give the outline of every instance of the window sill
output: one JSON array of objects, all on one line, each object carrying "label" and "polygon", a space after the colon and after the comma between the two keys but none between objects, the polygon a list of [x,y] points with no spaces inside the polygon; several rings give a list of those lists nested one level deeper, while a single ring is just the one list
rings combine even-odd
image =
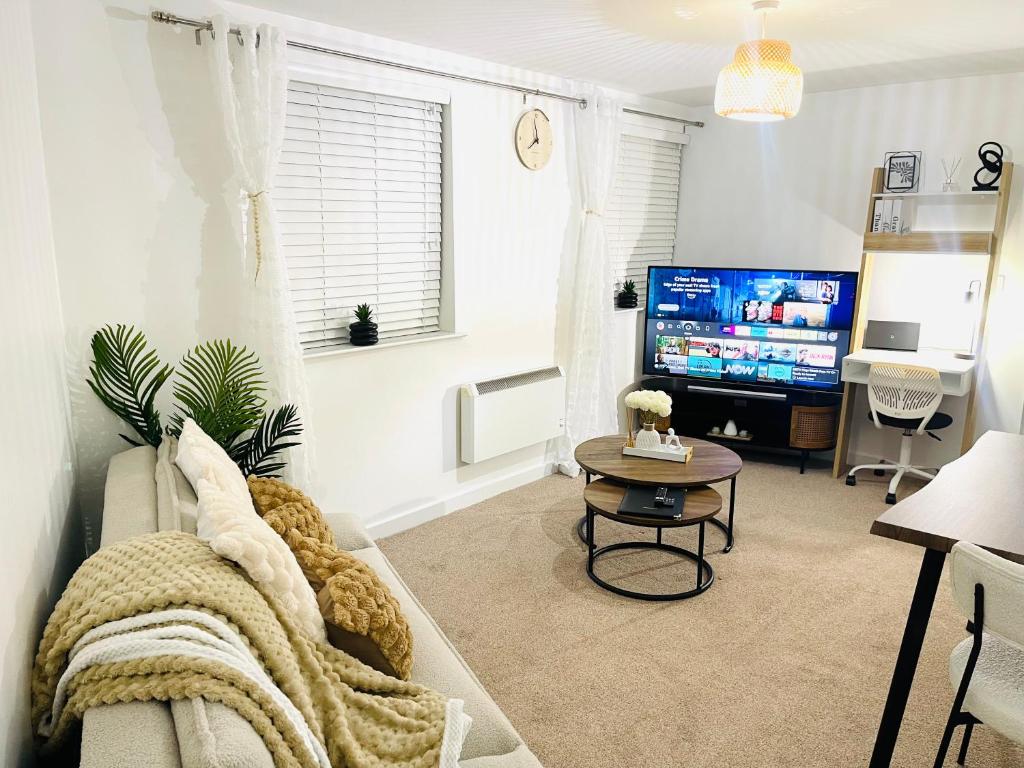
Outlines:
[{"label": "window sill", "polygon": [[452,332],[443,331],[434,333],[398,338],[382,341],[377,344],[368,346],[346,346],[305,355],[304,360],[316,360],[338,356],[356,354],[417,344],[462,338],[468,335],[464,332]]},{"label": "window sill", "polygon": [[644,307],[640,306],[633,308],[623,308],[615,307],[614,311],[616,314],[639,313],[644,311]]}]

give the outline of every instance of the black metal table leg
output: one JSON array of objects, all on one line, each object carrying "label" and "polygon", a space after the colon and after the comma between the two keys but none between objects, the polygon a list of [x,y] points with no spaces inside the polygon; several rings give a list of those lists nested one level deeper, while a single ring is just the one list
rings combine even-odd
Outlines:
[{"label": "black metal table leg", "polygon": [[698,547],[697,570],[697,588],[699,589],[701,584],[704,567],[704,555],[705,533],[705,524],[702,520],[699,525],[699,540]]},{"label": "black metal table leg", "polygon": [[945,558],[945,552],[926,548],[923,558],[904,633],[896,662],[870,762],[870,768],[886,768],[890,765],[916,669]]},{"label": "black metal table leg", "polygon": [[736,492],[736,477],[734,476],[730,482],[730,494],[728,520],[727,524],[716,518],[711,518],[708,522],[721,530],[726,536],[726,544],[722,551],[724,553],[730,552],[733,547],[734,538],[733,533],[733,525],[735,508]]},{"label": "black metal table leg", "polygon": [[[587,538],[585,528],[587,518],[586,514],[578,520],[576,527],[578,537],[583,543],[587,543]],[[585,484],[589,485],[592,481],[592,476],[590,472],[586,470],[585,475]]]}]

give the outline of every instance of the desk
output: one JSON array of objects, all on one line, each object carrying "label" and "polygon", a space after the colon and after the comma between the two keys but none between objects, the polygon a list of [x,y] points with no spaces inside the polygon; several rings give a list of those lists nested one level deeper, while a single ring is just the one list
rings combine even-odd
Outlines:
[{"label": "desk", "polygon": [[888,363],[914,365],[929,367],[939,371],[943,394],[949,396],[964,396],[971,390],[975,361],[959,359],[951,352],[939,350],[923,350],[916,352],[870,349],[865,348],[850,354],[843,358],[841,380],[852,383],[863,384],[868,383],[868,373],[872,363]]},{"label": "desk", "polygon": [[[972,390],[975,361],[957,358],[952,352],[941,350],[924,350],[913,352],[862,348],[845,356],[842,361],[841,378],[847,384],[840,423],[833,467],[833,477],[839,478],[847,469],[847,457],[853,422],[856,395],[853,384],[867,384],[871,364],[879,362],[925,366],[939,370],[943,396],[965,396]],[[965,423],[965,431],[969,428]]]},{"label": "desk", "polygon": [[902,720],[946,555],[957,541],[968,541],[1016,562],[1024,563],[1024,448],[1024,435],[989,431],[982,436],[966,454],[943,467],[936,478],[918,492],[894,506],[876,519],[871,528],[872,534],[924,547],[923,559],[870,763],[871,768],[889,767]]}]

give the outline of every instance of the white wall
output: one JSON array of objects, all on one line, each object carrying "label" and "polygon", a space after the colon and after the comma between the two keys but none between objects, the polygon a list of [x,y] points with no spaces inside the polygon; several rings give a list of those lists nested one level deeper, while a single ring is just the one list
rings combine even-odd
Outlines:
[{"label": "white wall", "polygon": [[[709,107],[695,112],[707,127],[691,130],[691,143],[685,152],[677,259],[681,263],[858,270],[872,169],[881,164],[886,151],[907,149],[924,151],[923,191],[938,191],[943,180],[940,158],[960,155],[959,183],[968,190],[978,163],[975,150],[983,141],[996,140],[1024,163],[1024,103],[1014,96],[1024,90],[1024,73],[894,85],[805,95],[799,116],[783,123],[760,126],[721,119]],[[960,347],[975,315],[962,299],[968,283],[982,271],[977,259],[931,255],[909,258],[894,254],[877,256],[868,318],[923,321],[922,345]],[[993,311],[1001,311],[1005,321],[996,323],[988,339],[991,351],[980,365],[979,432],[989,428],[1019,431],[1024,400],[1024,345],[1015,342],[1017,322],[1010,322],[1012,297],[1024,294],[1024,227],[1021,207],[1023,180],[1017,176],[1003,254],[1005,289],[996,296]],[[958,454],[964,401],[950,398],[941,406],[958,420],[941,444],[925,440],[916,449],[924,464],[944,462]],[[851,448],[855,456],[893,455],[899,435],[894,430],[876,431],[866,422],[858,425]],[[933,209],[928,228],[941,226]],[[928,297],[942,297],[938,313]],[[866,400],[857,409],[867,413]]]},{"label": "white wall", "polygon": [[[237,210],[226,195],[230,170],[207,82],[203,51],[194,46],[192,32],[149,22],[150,2],[87,0],[74,4],[45,0],[33,6],[48,49],[62,55],[39,55],[41,102],[68,342],[76,379],[83,375],[89,335],[104,322],[132,322],[144,329],[166,360],[173,361],[199,339],[228,334],[244,342],[233,312],[239,272]],[[443,341],[361,351],[307,360],[320,477],[314,495],[326,509],[354,510],[380,535],[540,476],[545,471],[544,446],[526,449],[474,466],[461,465],[457,458],[456,390],[464,382],[553,362],[556,282],[570,203],[563,139],[574,106],[531,97],[527,103],[547,109],[555,124],[556,146],[551,164],[537,173],[524,170],[513,155],[510,136],[524,101],[519,94],[293,51],[295,61],[335,69],[357,83],[375,78],[418,84],[449,91],[456,326],[467,335]],[[232,5],[238,15],[281,25],[297,38],[441,68],[563,91],[573,87],[564,81]],[[74,396],[75,428],[79,436],[83,498],[91,517],[96,514],[107,458],[120,447],[116,422],[85,389]],[[192,0],[163,3],[162,8],[187,16],[206,17],[214,6]],[[632,349],[623,352],[632,367]]]},{"label": "white wall", "polygon": [[11,0],[0,4],[0,265],[4,277],[0,287],[0,399],[3,425],[0,440],[0,475],[5,496],[0,511],[0,581],[3,585],[3,600],[0,606],[0,646],[3,650],[0,672],[0,765],[17,766],[32,764],[31,735],[28,716],[30,671],[43,623],[83,549],[73,499],[73,453],[63,359],[64,344],[45,179],[28,0]]}]

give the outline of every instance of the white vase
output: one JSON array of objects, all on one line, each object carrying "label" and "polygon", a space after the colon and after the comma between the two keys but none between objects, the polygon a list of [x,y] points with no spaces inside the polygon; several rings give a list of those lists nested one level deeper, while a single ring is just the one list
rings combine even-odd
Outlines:
[{"label": "white vase", "polygon": [[738,429],[735,421],[729,419],[723,430],[723,434],[727,436],[734,437],[738,435]]},{"label": "white vase", "polygon": [[635,440],[635,447],[642,449],[659,449],[661,446],[661,439],[660,435],[655,429],[655,424],[653,422],[644,424],[642,429],[637,434]]}]

